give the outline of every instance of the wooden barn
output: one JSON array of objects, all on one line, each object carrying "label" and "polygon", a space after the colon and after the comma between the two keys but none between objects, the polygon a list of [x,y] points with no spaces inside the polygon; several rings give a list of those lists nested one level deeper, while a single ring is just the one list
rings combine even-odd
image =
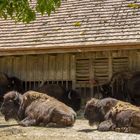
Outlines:
[{"label": "wooden barn", "polygon": [[13,21],[0,19],[0,72],[4,72],[11,76],[15,76],[25,81],[27,83],[25,88],[29,88],[32,86],[36,86],[45,81],[49,83],[58,83],[70,88],[79,89],[82,96],[94,96],[93,85],[94,85],[93,80],[97,78],[100,83],[104,83],[109,80],[113,73],[122,70],[140,70],[140,8],[135,8],[131,7],[132,3],[140,4],[140,1],[130,0],[85,0],[66,0],[68,1],[63,1],[61,7],[49,17],[47,15],[42,17],[39,13],[37,16],[37,20],[29,24],[17,23]]}]

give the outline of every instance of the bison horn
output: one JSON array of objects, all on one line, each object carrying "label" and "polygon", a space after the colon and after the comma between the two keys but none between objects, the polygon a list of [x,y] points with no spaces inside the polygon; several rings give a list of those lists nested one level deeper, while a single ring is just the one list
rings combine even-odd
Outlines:
[{"label": "bison horn", "polygon": [[69,91],[68,96],[68,97],[71,101],[71,91]]}]

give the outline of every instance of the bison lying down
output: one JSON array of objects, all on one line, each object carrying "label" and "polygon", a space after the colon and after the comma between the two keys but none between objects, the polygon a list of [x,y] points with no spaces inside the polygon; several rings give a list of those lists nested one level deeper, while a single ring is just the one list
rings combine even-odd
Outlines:
[{"label": "bison lying down", "polygon": [[73,108],[74,111],[76,111],[80,110],[81,106],[81,98],[79,93],[74,90],[68,90],[64,88],[64,87],[57,84],[48,84],[44,83],[42,86],[36,89],[35,90],[35,91],[47,94],[48,95],[55,98],[64,103],[72,108]]},{"label": "bison lying down", "polygon": [[107,98],[100,100],[94,98],[87,102],[84,115],[86,119],[90,120],[89,121],[89,124],[92,125],[95,123],[98,123],[98,128],[96,128],[100,131],[114,131],[132,133],[140,133],[140,108],[133,105],[129,103],[117,100],[118,99],[108,98]]},{"label": "bison lying down", "polygon": [[18,123],[23,126],[32,126],[41,125],[45,126],[50,123],[53,123],[60,127],[67,126],[72,126],[74,123],[76,118],[76,114],[73,110],[73,109],[69,107],[57,100],[47,95],[37,92],[33,91],[29,91],[22,95],[14,91],[11,91],[4,95],[4,101],[1,107],[1,111],[4,116],[6,121],[10,119],[15,119],[20,122]]}]

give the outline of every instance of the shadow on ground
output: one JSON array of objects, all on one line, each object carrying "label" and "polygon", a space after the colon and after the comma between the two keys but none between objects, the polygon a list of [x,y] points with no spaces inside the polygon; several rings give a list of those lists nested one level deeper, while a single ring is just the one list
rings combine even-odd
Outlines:
[{"label": "shadow on ground", "polygon": [[98,130],[96,129],[83,129],[76,131],[79,132],[83,132],[88,133],[93,132]]},{"label": "shadow on ground", "polygon": [[16,126],[20,126],[17,124],[12,124],[8,125],[6,124],[2,124],[4,125],[0,125],[0,128],[4,128]]}]

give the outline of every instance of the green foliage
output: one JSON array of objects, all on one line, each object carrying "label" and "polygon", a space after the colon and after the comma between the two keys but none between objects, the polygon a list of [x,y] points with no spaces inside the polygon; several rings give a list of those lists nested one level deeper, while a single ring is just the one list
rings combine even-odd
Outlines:
[{"label": "green foliage", "polygon": [[46,14],[50,15],[52,11],[55,11],[56,7],[59,7],[61,3],[60,0],[38,0],[37,3],[36,9],[38,13],[39,12],[43,15],[44,13],[48,13]]},{"label": "green foliage", "polygon": [[30,3],[32,3],[32,1],[36,1],[34,0],[0,0],[0,18],[8,19],[6,18],[11,17],[9,18],[13,19],[17,22],[20,21],[26,23],[28,23],[36,19],[36,12],[40,12],[42,15],[46,14],[50,15],[53,10],[54,12],[56,8],[60,7],[61,3],[61,0],[36,0],[37,1],[36,6],[33,8]]},{"label": "green foliage", "polygon": [[132,3],[130,3],[129,5],[128,3],[128,7],[133,8],[140,8],[140,4]]},{"label": "green foliage", "polygon": [[78,22],[78,21],[74,23],[74,26],[81,26],[81,22]]}]

